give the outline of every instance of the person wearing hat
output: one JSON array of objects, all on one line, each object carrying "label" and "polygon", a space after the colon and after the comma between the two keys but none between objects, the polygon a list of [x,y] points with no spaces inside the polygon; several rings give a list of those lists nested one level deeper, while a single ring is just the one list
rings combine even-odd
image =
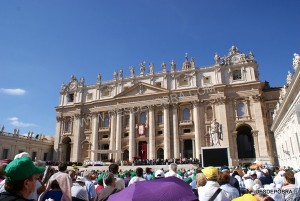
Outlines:
[{"label": "person wearing hat", "polygon": [[164,172],[163,170],[159,169],[155,171],[155,176],[154,174],[155,179],[165,178],[163,177],[165,177]]},{"label": "person wearing hat", "polygon": [[4,192],[0,193],[0,200],[6,200],[25,201],[30,199],[27,199],[30,194],[35,191],[35,186],[37,178],[38,180],[38,175],[42,174],[45,170],[45,168],[43,167],[37,167],[33,164],[32,160],[28,157],[20,157],[22,158],[17,158],[8,164],[5,169],[6,176],[5,183],[5,188],[6,192]]},{"label": "person wearing hat", "polygon": [[214,167],[210,166],[203,169],[202,170],[202,171],[205,176],[207,180],[206,184],[202,188],[198,190],[199,200],[204,201],[209,201],[213,200],[218,201],[230,201],[230,198],[229,193],[224,190],[221,189],[219,183],[217,182],[218,176],[218,170]]},{"label": "person wearing hat", "polygon": [[88,193],[85,187],[85,181],[83,177],[78,176],[76,180],[75,181],[75,182],[71,188],[72,201],[88,201]]},{"label": "person wearing hat", "polygon": [[97,178],[97,182],[98,182],[96,186],[95,184],[96,193],[97,193],[104,188],[103,181],[103,179],[104,173],[100,173]]}]

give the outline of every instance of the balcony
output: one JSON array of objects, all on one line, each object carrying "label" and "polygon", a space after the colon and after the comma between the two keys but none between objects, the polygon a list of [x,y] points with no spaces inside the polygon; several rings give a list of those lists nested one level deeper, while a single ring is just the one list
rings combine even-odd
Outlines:
[{"label": "balcony", "polygon": [[110,130],[110,128],[108,127],[100,127],[99,130],[99,132],[109,132]]},{"label": "balcony", "polygon": [[191,120],[183,120],[179,122],[179,126],[192,126],[193,125],[193,121]]}]

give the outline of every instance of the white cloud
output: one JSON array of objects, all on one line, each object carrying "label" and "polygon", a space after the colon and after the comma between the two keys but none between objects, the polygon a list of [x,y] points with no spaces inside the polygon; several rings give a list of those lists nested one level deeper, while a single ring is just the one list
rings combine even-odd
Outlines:
[{"label": "white cloud", "polygon": [[29,127],[36,126],[35,124],[31,123],[26,123],[19,121],[19,118],[17,117],[12,117],[8,119],[10,122],[10,124],[18,127]]},{"label": "white cloud", "polygon": [[4,93],[10,95],[23,95],[27,92],[23,89],[18,88],[14,89],[10,89],[0,88],[0,93]]}]

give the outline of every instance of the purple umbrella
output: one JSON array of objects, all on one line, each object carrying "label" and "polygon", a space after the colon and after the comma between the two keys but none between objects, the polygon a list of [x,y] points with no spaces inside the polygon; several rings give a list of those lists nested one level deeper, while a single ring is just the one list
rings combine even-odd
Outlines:
[{"label": "purple umbrella", "polygon": [[197,200],[197,197],[194,195],[190,186],[182,180],[175,177],[169,177],[165,178],[147,181],[141,181],[133,184],[119,192],[114,194],[109,197],[108,201],[192,201]]}]

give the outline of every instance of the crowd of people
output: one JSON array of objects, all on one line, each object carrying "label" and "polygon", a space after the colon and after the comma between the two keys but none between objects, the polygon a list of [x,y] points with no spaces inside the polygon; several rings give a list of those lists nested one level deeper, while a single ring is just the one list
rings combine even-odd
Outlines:
[{"label": "crowd of people", "polygon": [[[165,178],[176,178],[175,182],[182,186],[182,190],[188,188],[188,192],[193,195],[186,199],[182,193],[177,200],[196,201],[194,200],[207,201],[226,201],[233,200],[266,201],[273,200],[277,201],[294,200],[300,200],[300,169],[273,167],[272,168],[259,166],[253,169],[242,168],[238,167],[234,168],[223,167],[219,169],[211,166],[205,168],[187,169],[178,169],[177,163],[171,163],[168,170],[160,169],[153,170],[151,166],[145,167],[137,167],[132,170],[122,171],[117,164],[112,163],[108,166],[107,170],[103,171],[95,170],[91,171],[75,169],[68,169],[67,163],[58,163],[58,169],[55,169],[41,161],[32,161],[28,153],[24,152],[15,156],[15,159],[8,164],[0,164],[0,201],[7,201],[11,200],[20,201],[34,200],[41,201],[69,201],[73,200],[78,201],[103,201],[112,199],[111,197],[132,188],[138,184],[143,184],[147,187],[152,181],[159,180],[163,183]],[[172,187],[168,187],[167,182],[163,190],[172,193]],[[150,186],[143,190],[151,192]],[[121,201],[130,200],[122,196]],[[167,197],[159,200],[168,200]],[[153,201],[157,200],[153,196]],[[176,201],[173,197],[171,201]]]}]

